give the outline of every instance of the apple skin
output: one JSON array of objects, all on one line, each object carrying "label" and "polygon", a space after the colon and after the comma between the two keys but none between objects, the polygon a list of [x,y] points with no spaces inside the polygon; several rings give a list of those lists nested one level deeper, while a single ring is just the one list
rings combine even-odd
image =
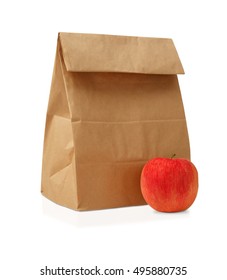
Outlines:
[{"label": "apple skin", "polygon": [[142,194],[146,202],[154,209],[160,212],[178,212],[183,211],[187,209],[192,205],[196,198],[198,191],[198,173],[196,168],[190,160],[179,158],[154,158],[147,162],[144,166],[141,175],[141,182],[140,180]]}]

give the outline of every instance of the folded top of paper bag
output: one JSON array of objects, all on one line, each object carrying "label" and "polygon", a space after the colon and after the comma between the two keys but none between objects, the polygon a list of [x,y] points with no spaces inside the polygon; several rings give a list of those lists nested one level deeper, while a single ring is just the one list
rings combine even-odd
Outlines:
[{"label": "folded top of paper bag", "polygon": [[155,74],[183,74],[184,72],[182,65],[173,42],[171,39],[159,38],[136,37],[130,36],[103,35],[91,34],[69,33],[59,33],[59,38],[61,45],[66,68],[69,72],[111,72]]}]

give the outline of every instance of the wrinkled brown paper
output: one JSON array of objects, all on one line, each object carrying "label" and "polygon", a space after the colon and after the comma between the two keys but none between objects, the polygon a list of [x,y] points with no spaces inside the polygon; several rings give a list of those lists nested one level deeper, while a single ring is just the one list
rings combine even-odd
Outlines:
[{"label": "wrinkled brown paper", "polygon": [[78,210],[89,210],[146,204],[140,192],[140,175],[145,162],[154,157],[170,157],[174,154],[183,158],[190,158],[189,142],[184,110],[177,75],[184,73],[182,66],[172,40],[168,39],[149,38],[103,35],[60,33],[58,39],[57,50],[47,114],[44,144],[42,176],[42,194],[51,200],[61,205]]}]

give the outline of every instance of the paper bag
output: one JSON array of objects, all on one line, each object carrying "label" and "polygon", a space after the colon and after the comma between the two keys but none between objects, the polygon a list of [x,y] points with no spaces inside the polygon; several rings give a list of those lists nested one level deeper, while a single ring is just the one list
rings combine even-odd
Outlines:
[{"label": "paper bag", "polygon": [[172,40],[168,39],[85,34],[60,33],[58,37],[57,49],[47,114],[44,144],[42,176],[42,194],[51,200],[66,207],[78,210],[90,210],[139,205],[145,204],[140,188],[140,177],[143,166],[147,160],[156,157],[170,157],[174,154],[183,158],[190,158],[189,142],[185,116],[177,75],[184,73],[182,66]]}]

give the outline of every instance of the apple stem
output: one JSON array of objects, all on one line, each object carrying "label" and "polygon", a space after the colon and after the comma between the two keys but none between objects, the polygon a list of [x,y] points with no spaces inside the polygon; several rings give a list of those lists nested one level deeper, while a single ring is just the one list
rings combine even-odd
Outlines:
[{"label": "apple stem", "polygon": [[175,152],[171,157],[172,160],[176,155]]}]

